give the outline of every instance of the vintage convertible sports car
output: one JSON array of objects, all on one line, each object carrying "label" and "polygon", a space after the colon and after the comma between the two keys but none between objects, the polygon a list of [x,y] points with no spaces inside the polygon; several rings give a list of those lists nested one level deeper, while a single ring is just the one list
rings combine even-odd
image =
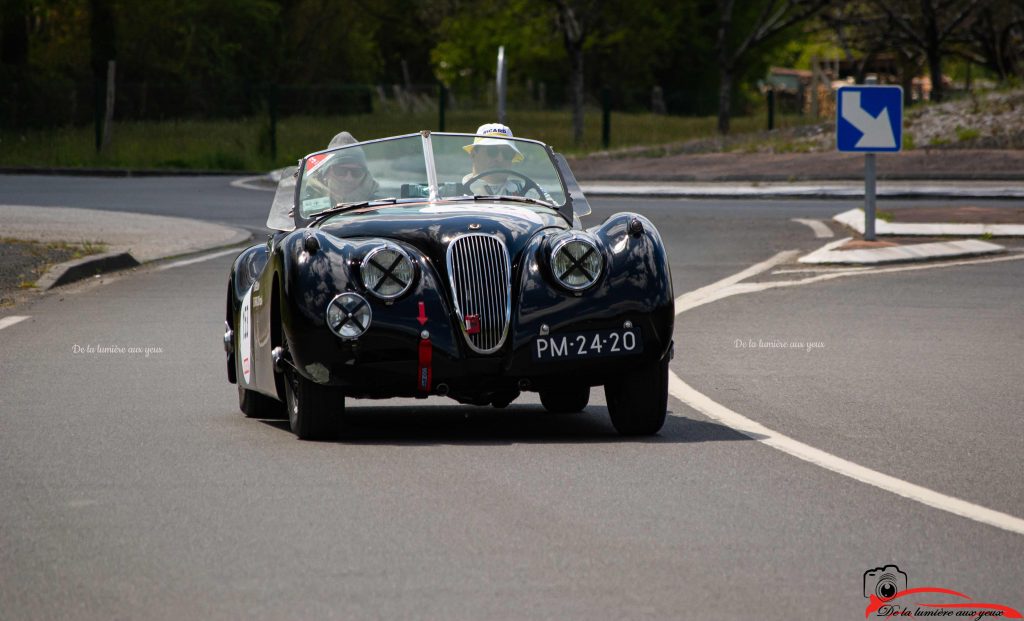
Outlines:
[{"label": "vintage convertible sports car", "polygon": [[578,412],[587,406],[591,386],[604,385],[611,422],[622,435],[656,434],[663,425],[667,406],[668,366],[673,353],[674,300],[668,258],[659,233],[649,220],[635,213],[619,213],[588,229],[579,220],[591,211],[564,158],[544,144],[531,140],[426,132],[352,144],[310,154],[279,185],[267,224],[274,231],[267,241],[244,250],[233,263],[227,289],[225,343],[228,380],[238,385],[240,408],[249,416],[270,418],[287,412],[292,431],[301,439],[324,438],[343,422],[346,398],[382,398],[445,395],[461,403],[505,407],[524,391],[536,391],[548,412]]}]

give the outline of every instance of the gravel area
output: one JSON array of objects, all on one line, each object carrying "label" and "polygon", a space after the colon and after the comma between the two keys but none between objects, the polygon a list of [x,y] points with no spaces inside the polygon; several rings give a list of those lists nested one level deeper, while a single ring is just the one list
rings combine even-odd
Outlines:
[{"label": "gravel area", "polygon": [[979,206],[934,206],[904,207],[896,208],[886,213],[891,214],[891,222],[910,223],[962,223],[985,224],[1024,224],[1024,204],[1019,208],[1003,208]]},{"label": "gravel area", "polygon": [[80,248],[63,244],[41,243],[29,241],[9,239],[0,239],[0,307],[11,305],[16,301],[16,296],[32,284],[52,265],[70,260],[81,253]]},{"label": "gravel area", "polygon": [[[708,138],[658,146],[622,149],[575,159],[570,163],[577,177],[583,180],[759,181],[844,180],[863,178],[864,155],[835,152],[834,122],[757,133]],[[1024,88],[972,96],[941,104],[918,105],[907,110],[904,119],[904,150],[900,153],[878,154],[878,179],[935,180],[1024,180]]]},{"label": "gravel area", "polygon": [[[659,157],[625,156],[593,156],[572,160],[570,164],[576,177],[583,181],[611,180],[624,181],[783,181],[832,180],[863,180],[865,157],[859,154],[840,153],[833,151],[818,153],[714,153],[680,154]],[[877,156],[877,175],[880,180],[919,180],[923,181],[974,180],[1024,181],[1024,150],[960,150],[920,149]]]}]

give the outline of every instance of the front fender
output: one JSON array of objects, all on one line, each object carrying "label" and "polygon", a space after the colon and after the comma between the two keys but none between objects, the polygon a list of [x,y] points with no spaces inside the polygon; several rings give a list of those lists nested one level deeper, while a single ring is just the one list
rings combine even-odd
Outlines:
[{"label": "front fender", "polygon": [[[382,301],[366,291],[359,275],[361,260],[368,252],[385,242],[381,239],[343,239],[315,230],[306,230],[287,236],[280,245],[281,275],[281,322],[293,363],[300,373],[314,381],[348,386],[354,382],[353,369],[391,359],[402,352],[415,351],[424,330],[428,333],[434,351],[455,360],[460,355],[443,280],[428,258],[415,247],[393,240],[386,240],[402,247],[416,264],[417,278],[411,290],[395,301]],[[327,327],[326,309],[333,298],[346,290],[363,296],[371,305],[372,318],[370,329],[356,340],[342,340]],[[313,254],[306,250],[306,237],[315,237],[318,248]],[[408,373],[410,385],[415,383],[415,368]]]},{"label": "front fender", "polygon": [[[565,290],[554,281],[548,263],[552,236],[538,236],[527,249],[518,285],[520,298],[514,318],[514,347],[518,359],[546,324],[550,333],[604,328],[630,321],[641,327],[648,355],[661,359],[671,345],[674,320],[674,298],[669,263],[664,244],[656,228],[647,218],[638,214],[620,213],[611,217],[602,224],[587,230],[598,240],[598,245],[604,256],[605,267],[597,283],[586,291],[574,293]],[[642,229],[639,233],[631,233],[629,227],[634,220],[638,220]]]}]

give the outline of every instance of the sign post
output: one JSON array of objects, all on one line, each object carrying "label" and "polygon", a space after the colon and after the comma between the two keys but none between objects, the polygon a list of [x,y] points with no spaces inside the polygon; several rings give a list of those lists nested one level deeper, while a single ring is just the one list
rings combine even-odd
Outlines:
[{"label": "sign post", "polygon": [[865,153],[865,217],[864,240],[875,241],[876,183],[876,154],[883,152],[899,152],[902,147],[903,92],[901,86],[875,85],[841,87],[837,93],[836,140],[837,151]]}]

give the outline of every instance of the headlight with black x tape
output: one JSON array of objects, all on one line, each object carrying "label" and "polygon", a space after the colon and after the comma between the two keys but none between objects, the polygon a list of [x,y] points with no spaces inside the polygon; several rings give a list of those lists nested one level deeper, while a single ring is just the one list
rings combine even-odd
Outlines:
[{"label": "headlight with black x tape", "polygon": [[560,285],[573,292],[580,292],[594,285],[600,277],[603,267],[603,257],[597,246],[596,242],[587,236],[577,233],[573,233],[556,242],[552,250],[550,263],[553,276]]},{"label": "headlight with black x tape", "polygon": [[372,313],[369,302],[356,292],[346,292],[336,296],[329,304],[326,313],[326,323],[333,333],[345,340],[353,340],[359,338],[369,327],[372,320]]},{"label": "headlight with black x tape", "polygon": [[392,244],[386,244],[375,248],[366,255],[361,264],[360,275],[363,283],[369,293],[385,301],[393,301],[408,291],[412,285],[415,278],[415,265],[407,253],[397,246]]}]

